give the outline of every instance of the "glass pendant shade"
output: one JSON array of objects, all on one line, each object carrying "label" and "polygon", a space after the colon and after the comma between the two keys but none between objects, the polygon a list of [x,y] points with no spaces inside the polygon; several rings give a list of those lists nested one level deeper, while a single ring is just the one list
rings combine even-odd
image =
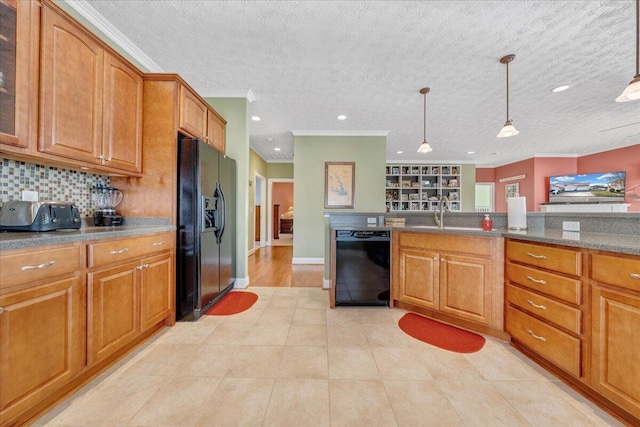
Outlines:
[{"label": "glass pendant shade", "polygon": [[616,98],[615,102],[627,102],[636,100],[640,100],[640,76],[636,76],[628,85],[620,96]]},{"label": "glass pendant shade", "polygon": [[519,132],[512,124],[510,120],[505,123],[505,124],[497,136],[499,138],[501,138],[513,136],[519,134]]},{"label": "glass pendant shade", "polygon": [[615,102],[626,102],[640,100],[640,0],[636,0],[636,71],[635,76],[620,96],[616,98]]},{"label": "glass pendant shade", "polygon": [[427,153],[433,151],[433,150],[429,144],[426,140],[424,140],[417,151],[420,153]]}]

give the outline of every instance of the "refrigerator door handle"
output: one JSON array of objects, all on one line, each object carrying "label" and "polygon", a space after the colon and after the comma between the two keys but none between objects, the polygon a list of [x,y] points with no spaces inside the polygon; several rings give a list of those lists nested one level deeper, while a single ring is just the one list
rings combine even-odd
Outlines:
[{"label": "refrigerator door handle", "polygon": [[222,203],[221,207],[222,221],[221,230],[219,234],[219,239],[221,240],[223,235],[226,228],[226,200],[220,184],[218,182],[218,186],[220,193]]}]

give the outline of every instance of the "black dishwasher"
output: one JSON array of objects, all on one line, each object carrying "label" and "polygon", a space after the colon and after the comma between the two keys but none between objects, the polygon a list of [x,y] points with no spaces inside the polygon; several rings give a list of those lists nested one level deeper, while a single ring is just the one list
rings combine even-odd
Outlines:
[{"label": "black dishwasher", "polygon": [[336,230],[336,306],[388,306],[390,297],[390,232],[386,230]]}]

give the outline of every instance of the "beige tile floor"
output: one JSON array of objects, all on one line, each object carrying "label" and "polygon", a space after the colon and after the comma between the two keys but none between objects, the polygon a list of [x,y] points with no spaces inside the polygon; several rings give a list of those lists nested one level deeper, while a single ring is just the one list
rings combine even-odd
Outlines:
[{"label": "beige tile floor", "polygon": [[604,426],[620,424],[501,341],[489,338],[481,351],[470,354],[458,354],[436,348],[408,337],[397,326],[397,321],[405,312],[383,308],[350,308],[328,309],[328,293],[318,288],[250,288],[260,298],[250,310],[233,316],[207,316],[194,323],[180,323],[164,331],[36,422],[39,426],[434,426]]}]

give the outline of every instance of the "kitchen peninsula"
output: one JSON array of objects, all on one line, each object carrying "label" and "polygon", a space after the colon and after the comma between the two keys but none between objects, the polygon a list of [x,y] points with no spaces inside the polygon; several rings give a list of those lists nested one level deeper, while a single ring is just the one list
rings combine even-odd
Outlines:
[{"label": "kitchen peninsula", "polygon": [[[505,339],[524,354],[598,404],[614,412],[632,424],[640,421],[639,371],[630,369],[639,350],[636,338],[640,333],[640,213],[579,214],[571,213],[531,213],[527,215],[528,230],[516,231],[506,229],[506,214],[492,213],[495,230],[483,232],[479,226],[483,213],[447,213],[443,230],[434,225],[432,215],[404,213],[405,226],[367,225],[367,218],[379,218],[379,213],[326,213],[330,245],[330,283],[335,283],[335,235],[338,230],[359,230],[380,229],[391,230],[391,306],[403,308],[465,328]],[[580,232],[562,231],[564,221],[580,222]]]}]

